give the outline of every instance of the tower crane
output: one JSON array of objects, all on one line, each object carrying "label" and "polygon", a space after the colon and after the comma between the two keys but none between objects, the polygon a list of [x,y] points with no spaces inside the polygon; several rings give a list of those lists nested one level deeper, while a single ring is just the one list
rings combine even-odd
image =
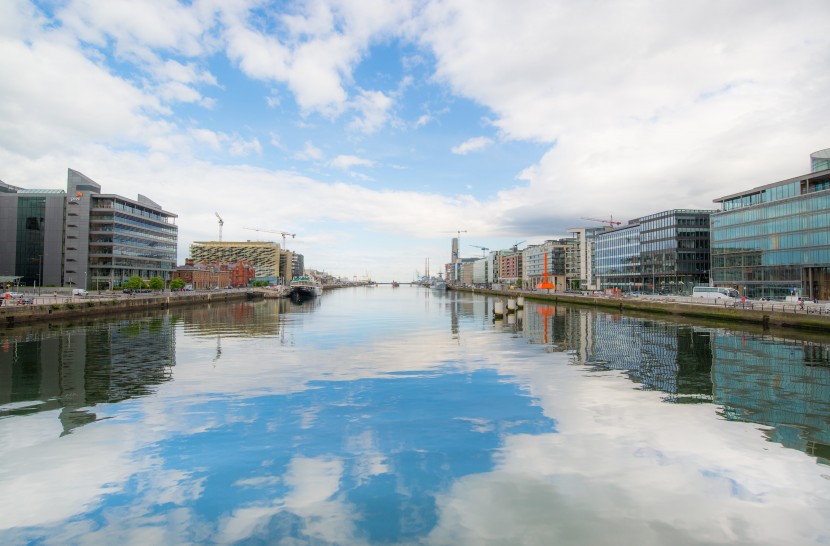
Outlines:
[{"label": "tower crane", "polygon": [[609,219],[602,219],[587,217],[581,217],[581,219],[599,222],[601,223],[605,223],[609,224],[609,226],[613,227],[616,225],[621,225],[622,222],[618,221],[614,221],[613,216],[610,216]]},{"label": "tower crane", "polygon": [[295,234],[283,231],[270,230],[257,228],[244,227],[243,229],[251,230],[261,232],[265,232],[279,234],[282,236],[282,245],[281,249],[286,251],[286,236],[291,235],[292,239],[297,235]]},{"label": "tower crane", "polygon": [[518,246],[523,243],[527,241],[524,240],[523,241],[519,241],[514,243],[512,246],[513,251],[516,252],[518,251]]},{"label": "tower crane", "polygon": [[482,257],[483,259],[486,255],[486,251],[490,250],[489,248],[481,246],[475,245],[468,245],[470,246],[481,249],[482,251]]},{"label": "tower crane", "polygon": [[219,212],[215,212],[215,216],[217,217],[219,225],[219,235],[218,242],[222,242],[222,231],[224,222],[223,220],[218,213]]}]

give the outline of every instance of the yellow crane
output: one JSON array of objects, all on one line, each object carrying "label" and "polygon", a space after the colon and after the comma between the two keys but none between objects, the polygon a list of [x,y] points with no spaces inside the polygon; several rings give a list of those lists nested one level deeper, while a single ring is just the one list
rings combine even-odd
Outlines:
[{"label": "yellow crane", "polygon": [[243,229],[269,233],[280,234],[282,237],[282,245],[281,249],[286,251],[286,236],[291,235],[292,239],[297,235],[295,234],[283,231],[272,230],[257,228],[244,227]]}]

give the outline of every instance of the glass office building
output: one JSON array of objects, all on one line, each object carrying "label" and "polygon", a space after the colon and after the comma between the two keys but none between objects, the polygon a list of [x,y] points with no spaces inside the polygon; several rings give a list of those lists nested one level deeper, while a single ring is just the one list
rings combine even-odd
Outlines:
[{"label": "glass office building", "polygon": [[826,149],[815,152],[811,155],[811,172],[818,172],[826,170],[830,170],[830,149]]},{"label": "glass office building", "polygon": [[0,182],[0,275],[20,277],[15,281],[27,286],[60,286],[63,260],[62,243],[62,235],[66,194],[63,190],[51,189],[26,189],[13,186]]},{"label": "glass office building", "polygon": [[601,289],[616,288],[624,292],[639,291],[650,293],[664,293],[689,294],[694,286],[709,283],[710,258],[709,243],[710,215],[716,211],[706,210],[674,209],[649,215],[631,221],[628,225],[599,234],[595,237],[596,273]]},{"label": "glass office building", "polygon": [[642,291],[644,286],[640,260],[640,224],[635,221],[625,226],[597,235],[595,242],[595,271],[601,289],[618,289],[623,292]]},{"label": "glass office building", "polygon": [[766,297],[776,299],[796,294],[823,300],[830,299],[830,170],[824,170],[770,184],[720,198],[714,201],[721,204],[722,210],[712,216],[712,274],[716,285],[736,288],[750,298]]},{"label": "glass office building", "polygon": [[102,194],[100,185],[79,172],[69,169],[68,174],[64,256],[64,284],[91,289],[116,288],[132,276],[137,276],[146,281],[154,277],[162,278],[166,283],[171,280],[176,267],[178,228],[175,223],[177,215],[163,210],[161,206],[139,193],[135,200],[112,194]]},{"label": "glass office building", "polygon": [[673,209],[640,218],[640,256],[644,282],[649,291],[685,294],[690,293],[694,285],[709,284],[710,254],[710,216],[717,211],[705,210]]}]

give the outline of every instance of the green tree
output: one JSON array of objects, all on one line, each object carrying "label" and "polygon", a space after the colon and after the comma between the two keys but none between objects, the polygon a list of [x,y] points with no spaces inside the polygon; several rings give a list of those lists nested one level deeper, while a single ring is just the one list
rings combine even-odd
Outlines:
[{"label": "green tree", "polygon": [[137,275],[133,275],[124,283],[122,284],[122,288],[134,290],[139,290],[145,288],[145,284],[143,280]]},{"label": "green tree", "polygon": [[152,277],[149,282],[149,287],[153,290],[161,290],[165,288],[165,283],[163,279],[159,277]]},{"label": "green tree", "polygon": [[180,278],[176,278],[171,280],[170,284],[170,288],[174,290],[180,290],[185,287],[185,282]]}]

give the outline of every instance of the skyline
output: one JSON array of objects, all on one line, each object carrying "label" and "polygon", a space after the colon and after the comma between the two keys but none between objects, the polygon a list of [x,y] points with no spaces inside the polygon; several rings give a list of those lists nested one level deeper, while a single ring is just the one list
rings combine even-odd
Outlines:
[{"label": "skyline", "polygon": [[461,230],[461,257],[480,257],[479,245],[493,250],[565,236],[568,228],[595,225],[581,217],[627,220],[672,208],[717,209],[712,199],[809,172],[809,153],[830,147],[824,121],[830,96],[830,42],[820,22],[830,20],[830,4],[816,0],[775,3],[705,1],[690,6],[648,1],[633,6],[614,3],[423,1],[381,2],[316,1],[283,3],[156,0],[151,2],[77,0],[28,2],[11,0],[0,7],[0,181],[25,188],[65,188],[67,168],[82,172],[110,192],[133,198],[140,192],[179,216],[179,263],[183,263],[192,242],[218,239],[217,212],[223,219],[222,241],[271,240],[282,243],[279,234],[264,235],[244,228],[290,232],[287,248],[304,254],[306,266],[339,276],[408,281],[428,258],[433,274],[450,261],[450,241]]}]

